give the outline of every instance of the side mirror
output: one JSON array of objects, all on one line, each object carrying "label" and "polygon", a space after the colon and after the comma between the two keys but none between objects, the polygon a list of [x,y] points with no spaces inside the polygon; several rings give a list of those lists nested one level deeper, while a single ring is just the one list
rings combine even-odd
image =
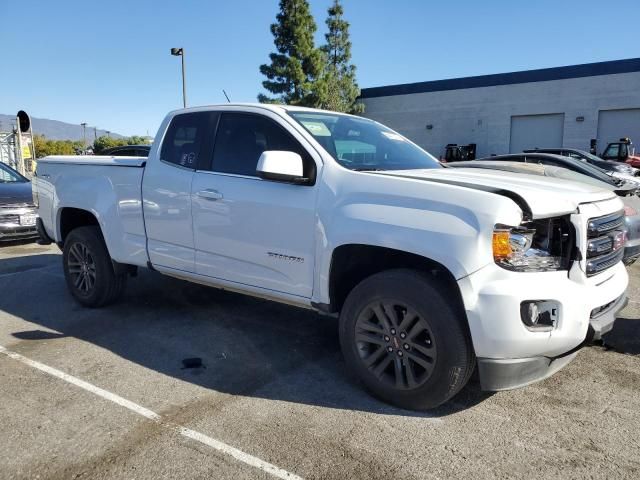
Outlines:
[{"label": "side mirror", "polygon": [[304,177],[303,170],[303,161],[301,156],[294,152],[273,150],[275,151],[264,151],[259,158],[256,171],[259,177],[264,179],[285,182],[300,184],[307,183],[309,179]]}]

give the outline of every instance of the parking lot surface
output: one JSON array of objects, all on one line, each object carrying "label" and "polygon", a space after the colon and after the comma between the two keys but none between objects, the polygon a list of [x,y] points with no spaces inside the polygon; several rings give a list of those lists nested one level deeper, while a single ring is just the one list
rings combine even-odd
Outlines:
[{"label": "parking lot surface", "polygon": [[[338,344],[336,320],[307,311],[174,280],[146,270],[130,281],[124,300],[100,311],[80,308],[66,291],[58,248],[28,244],[0,246],[0,347],[0,449],[0,478],[139,478],[287,478],[326,479],[361,478],[640,478],[640,267],[631,267],[630,303],[603,344],[584,348],[571,364],[550,379],[519,390],[489,394],[480,392],[474,380],[450,403],[426,414],[399,410],[373,399],[346,376]],[[202,366],[185,367],[183,359],[201,358]]]}]

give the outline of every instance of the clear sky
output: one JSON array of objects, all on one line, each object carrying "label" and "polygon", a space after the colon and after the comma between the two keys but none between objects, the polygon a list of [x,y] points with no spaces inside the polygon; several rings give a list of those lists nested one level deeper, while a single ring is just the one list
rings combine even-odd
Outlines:
[{"label": "clear sky", "polygon": [[[186,48],[188,102],[191,106],[224,102],[223,87],[234,101],[255,101],[262,79],[258,69],[274,48],[269,28],[277,13],[278,0],[155,0],[105,0],[101,1],[51,0],[0,0],[0,43],[3,52],[0,70],[0,113],[11,114],[23,108],[34,116],[90,125],[127,135],[148,133],[153,136],[165,112],[181,106],[180,59],[169,55],[170,47]],[[344,0],[345,14],[351,25],[353,60],[357,67],[360,86],[365,87],[640,57],[640,0],[458,0]],[[318,26],[317,41],[323,40],[326,9],[332,0],[310,0]]]}]

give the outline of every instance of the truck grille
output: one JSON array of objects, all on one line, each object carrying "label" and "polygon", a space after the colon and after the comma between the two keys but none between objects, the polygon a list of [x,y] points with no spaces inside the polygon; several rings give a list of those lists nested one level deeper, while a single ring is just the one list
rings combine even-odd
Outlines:
[{"label": "truck grille", "polygon": [[622,212],[617,213],[590,219],[588,223],[587,230],[586,272],[589,277],[600,273],[612,267],[622,260],[624,253],[624,245],[626,237],[624,229],[624,216]]},{"label": "truck grille", "polygon": [[0,223],[13,224],[19,224],[20,220],[20,216],[16,214],[4,214],[0,213]]}]

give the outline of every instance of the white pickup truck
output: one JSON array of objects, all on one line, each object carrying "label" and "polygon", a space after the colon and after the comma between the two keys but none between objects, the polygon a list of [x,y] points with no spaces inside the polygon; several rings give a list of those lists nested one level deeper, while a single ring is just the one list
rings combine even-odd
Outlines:
[{"label": "white pickup truck", "polygon": [[106,305],[121,296],[127,277],[143,266],[180,279],[262,297],[339,316],[340,341],[347,367],[369,390],[382,399],[405,408],[428,409],[446,402],[465,385],[477,364],[481,388],[488,390],[510,389],[544,379],[568,363],[588,337],[598,337],[612,328],[617,312],[625,305],[628,276],[620,260],[624,246],[623,205],[614,193],[593,186],[506,172],[444,168],[435,158],[399,134],[374,121],[338,113],[277,105],[232,104],[179,110],[166,115],[148,157],[48,157],[39,161],[33,185],[39,212],[38,228],[43,241],[57,243],[63,251],[63,267],[69,290],[78,302],[91,308]]}]

